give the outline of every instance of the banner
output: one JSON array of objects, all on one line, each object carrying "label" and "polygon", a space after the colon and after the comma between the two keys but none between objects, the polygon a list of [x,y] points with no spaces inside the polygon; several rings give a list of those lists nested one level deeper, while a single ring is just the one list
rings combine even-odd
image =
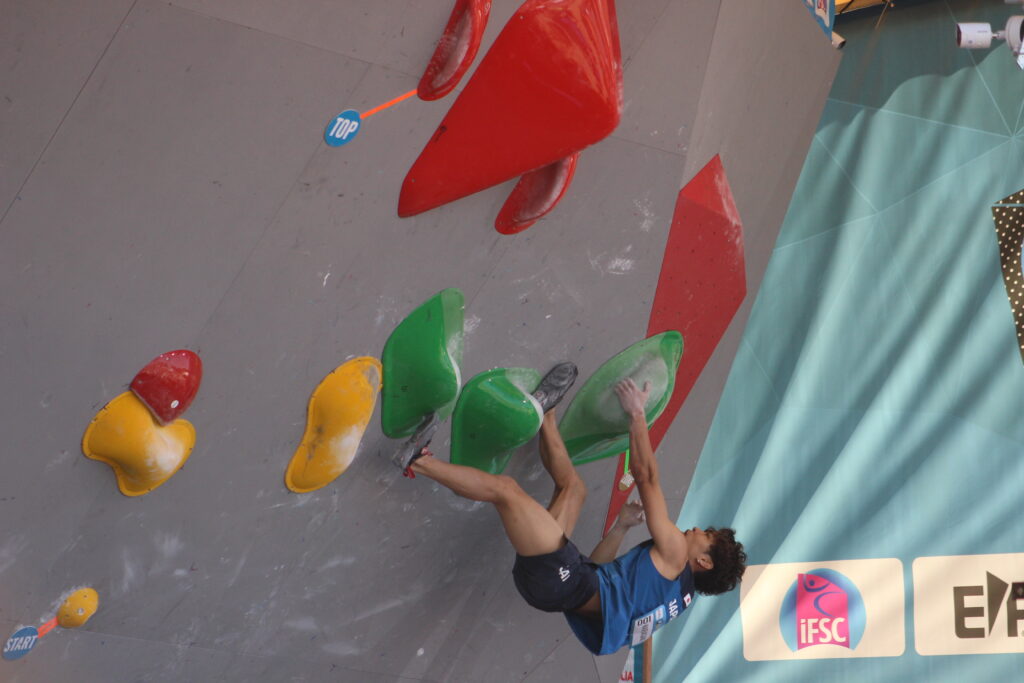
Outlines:
[{"label": "banner", "polygon": [[804,4],[815,18],[827,36],[831,38],[835,15],[835,0],[803,0]]},{"label": "banner", "polygon": [[[951,3],[924,3],[901,9],[901,19],[876,32],[872,16],[843,25],[849,41],[676,524],[733,527],[750,559],[740,590],[700,601],[654,635],[654,683],[718,681],[975,681],[1020,681],[1024,638],[1024,527],[1021,523],[1024,369],[1013,307],[1020,306],[1021,248],[1015,204],[1021,204],[1024,79],[1011,59],[976,60],[947,42],[919,40],[920,35],[948,35]],[[1005,22],[1005,5],[972,6],[972,21]]]}]

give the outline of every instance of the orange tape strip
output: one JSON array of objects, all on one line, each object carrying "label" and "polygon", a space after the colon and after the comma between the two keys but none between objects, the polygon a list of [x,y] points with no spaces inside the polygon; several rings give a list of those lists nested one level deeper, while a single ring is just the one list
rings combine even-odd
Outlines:
[{"label": "orange tape strip", "polygon": [[39,638],[43,637],[57,626],[57,619],[58,618],[54,617],[42,625],[37,629]]},{"label": "orange tape strip", "polygon": [[414,89],[366,112],[361,114],[361,118],[364,119],[369,117],[387,108],[403,101],[416,94],[418,90]]}]

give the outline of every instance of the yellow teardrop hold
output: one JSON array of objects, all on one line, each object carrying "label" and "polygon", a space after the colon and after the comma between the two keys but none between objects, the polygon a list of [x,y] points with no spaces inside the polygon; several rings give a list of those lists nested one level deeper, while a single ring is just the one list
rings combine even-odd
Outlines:
[{"label": "yellow teardrop hold", "polygon": [[359,357],[346,362],[328,375],[313,392],[308,405],[307,424],[303,439],[288,465],[285,475],[285,484],[295,493],[307,493],[326,486],[346,470],[354,458],[363,435],[373,413],[381,383],[381,362],[373,357]]},{"label": "yellow teardrop hold", "polygon": [[74,591],[61,605],[57,614],[58,624],[63,628],[75,628],[83,625],[98,609],[98,593],[92,588],[83,588]]},{"label": "yellow teardrop hold", "polygon": [[180,469],[189,456],[195,444],[195,430],[191,423],[181,418],[166,426],[159,425],[145,405],[132,392],[126,392],[112,399],[94,418],[83,436],[83,451],[87,457],[106,463],[114,469],[120,491],[127,496],[138,496],[149,492],[161,485]]}]

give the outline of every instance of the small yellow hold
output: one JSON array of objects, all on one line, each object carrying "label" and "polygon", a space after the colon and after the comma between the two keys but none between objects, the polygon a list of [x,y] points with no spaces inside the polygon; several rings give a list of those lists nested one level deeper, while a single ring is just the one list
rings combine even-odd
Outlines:
[{"label": "small yellow hold", "polygon": [[97,611],[99,598],[97,591],[89,587],[75,590],[71,595],[66,598],[58,610],[57,616],[58,624],[63,628],[75,628],[83,625]]},{"label": "small yellow hold", "polygon": [[381,362],[372,357],[359,357],[346,362],[328,375],[313,392],[308,405],[307,425],[302,441],[292,458],[285,473],[285,483],[290,490],[297,493],[311,492],[327,485],[344,472],[353,460],[368,423],[372,416],[381,384]]},{"label": "small yellow hold", "polygon": [[112,399],[92,420],[83,437],[83,451],[87,457],[106,463],[114,469],[120,491],[127,496],[138,496],[149,492],[161,485],[180,469],[189,456],[195,444],[195,430],[191,423],[181,418],[165,426],[159,424],[142,401],[129,391]]}]

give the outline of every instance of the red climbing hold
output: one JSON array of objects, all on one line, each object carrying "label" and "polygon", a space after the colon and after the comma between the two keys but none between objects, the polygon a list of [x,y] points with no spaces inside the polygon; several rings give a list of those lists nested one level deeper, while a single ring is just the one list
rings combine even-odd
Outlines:
[{"label": "red climbing hold", "polygon": [[495,229],[502,234],[515,234],[528,228],[553,209],[566,192],[574,174],[579,154],[576,153],[562,160],[523,175],[508,197],[495,222]]},{"label": "red climbing hold", "polygon": [[131,382],[130,389],[150,410],[159,422],[166,425],[181,416],[188,408],[198,391],[202,376],[202,364],[198,354],[188,350],[174,350],[160,355],[147,364],[135,377]]},{"label": "red climbing hold", "polygon": [[609,135],[620,122],[622,95],[621,64],[614,0],[528,0],[508,22],[406,176],[399,199],[398,214],[403,217],[412,216],[562,160]]},{"label": "red climbing hold", "polygon": [[418,85],[417,94],[423,100],[434,100],[442,98],[454,88],[468,69],[477,54],[490,12],[491,0],[456,0],[452,13],[430,61]]},{"label": "red climbing hold", "polygon": [[[679,330],[684,337],[685,350],[677,371],[674,392],[662,415],[652,427],[650,435],[652,447],[656,448],[666,433],[704,367],[720,341],[746,294],[745,267],[742,225],[720,157],[716,155],[679,193],[658,281],[647,332],[648,336],[669,330]],[[629,494],[614,487],[605,529],[612,523]],[[622,476],[622,457],[616,481]]]}]

